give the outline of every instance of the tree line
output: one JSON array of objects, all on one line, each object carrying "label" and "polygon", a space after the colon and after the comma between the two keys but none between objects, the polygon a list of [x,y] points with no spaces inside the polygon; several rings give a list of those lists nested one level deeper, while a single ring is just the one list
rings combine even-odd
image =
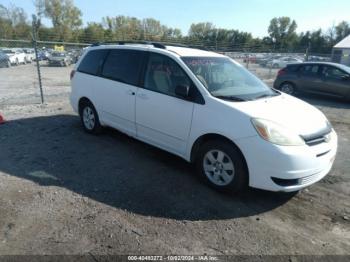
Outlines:
[{"label": "tree line", "polygon": [[[250,52],[254,51],[267,52],[303,52],[307,49],[313,53],[330,53],[334,45],[345,37],[350,34],[350,22],[344,21],[325,30],[319,30],[297,33],[297,22],[288,17],[277,17],[272,19],[267,30],[268,36],[260,38],[255,37],[250,33],[232,29],[217,28],[212,22],[192,23],[186,36],[180,29],[166,26],[159,21],[153,18],[138,19],[138,18],[120,15],[112,17],[108,16],[102,18],[102,22],[91,22],[83,26],[81,9],[74,5],[74,0],[35,0],[36,16],[41,19],[46,18],[51,21],[52,26],[38,25],[37,31],[39,40],[44,41],[76,42],[85,43],[104,42],[122,40],[142,40],[181,43],[194,46],[202,46],[213,50],[226,51],[245,51]],[[28,14],[21,8],[12,4],[6,7],[0,4],[0,39],[11,39],[32,40],[32,26]]]}]

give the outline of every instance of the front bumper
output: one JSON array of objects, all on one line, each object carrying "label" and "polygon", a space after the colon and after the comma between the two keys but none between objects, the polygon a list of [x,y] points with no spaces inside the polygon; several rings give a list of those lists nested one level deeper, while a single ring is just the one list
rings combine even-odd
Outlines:
[{"label": "front bumper", "polygon": [[306,145],[302,146],[278,146],[270,143],[262,139],[258,136],[248,138],[237,141],[238,145],[242,151],[246,159],[249,172],[249,186],[271,191],[280,191],[289,192],[296,191],[316,183],[329,173],[333,165],[337,150],[337,136],[333,129],[331,133],[331,138],[329,142],[324,142],[317,145],[311,146]]}]

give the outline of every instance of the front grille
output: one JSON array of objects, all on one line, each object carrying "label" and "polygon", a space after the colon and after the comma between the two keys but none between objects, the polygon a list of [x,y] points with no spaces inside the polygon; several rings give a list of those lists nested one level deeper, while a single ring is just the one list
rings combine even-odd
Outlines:
[{"label": "front grille", "polygon": [[303,135],[301,136],[304,140],[307,145],[312,146],[320,144],[325,142],[329,142],[331,130],[333,129],[329,126],[328,126],[323,129],[315,133],[307,135]]}]

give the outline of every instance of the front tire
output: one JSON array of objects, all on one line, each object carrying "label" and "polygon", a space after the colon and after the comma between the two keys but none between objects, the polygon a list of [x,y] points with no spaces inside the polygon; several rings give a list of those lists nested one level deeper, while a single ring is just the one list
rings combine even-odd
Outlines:
[{"label": "front tire", "polygon": [[199,150],[195,162],[196,172],[209,186],[219,191],[230,192],[236,193],[245,189],[248,185],[248,172],[246,167],[244,158],[236,147],[232,144],[225,141],[217,140],[213,140],[204,143]]},{"label": "front tire", "polygon": [[102,131],[102,127],[99,121],[99,118],[96,110],[91,102],[87,101],[86,101],[81,104],[81,105],[79,109],[80,116],[83,127],[86,132],[92,134],[98,134]]}]

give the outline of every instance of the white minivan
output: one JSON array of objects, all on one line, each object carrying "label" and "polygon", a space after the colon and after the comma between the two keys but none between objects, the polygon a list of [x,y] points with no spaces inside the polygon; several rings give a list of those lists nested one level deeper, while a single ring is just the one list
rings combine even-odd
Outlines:
[{"label": "white minivan", "polygon": [[297,191],[318,181],[330,172],[336,155],[337,147],[337,135],[326,117],[316,108],[298,99],[270,88],[239,64],[228,57],[212,52],[178,46],[155,43],[132,43],[120,42],[116,44],[95,45],[87,49],[71,73],[71,104],[74,110],[79,113],[84,128],[87,132],[97,134],[103,126],[112,127],[140,140],[177,155],[194,164],[199,175],[210,185],[219,190],[239,191],[248,186],[273,191]]}]

